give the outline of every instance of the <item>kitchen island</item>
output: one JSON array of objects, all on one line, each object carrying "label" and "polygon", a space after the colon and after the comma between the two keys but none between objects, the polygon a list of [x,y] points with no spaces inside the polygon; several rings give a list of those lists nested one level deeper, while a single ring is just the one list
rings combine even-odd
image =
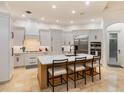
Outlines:
[{"label": "kitchen island", "polygon": [[[72,56],[58,55],[42,55],[44,56],[39,56],[37,57],[38,65],[38,72],[37,76],[40,87],[41,90],[47,88],[47,66],[51,64],[52,64],[53,60],[68,59],[68,63],[69,61],[70,63],[75,61],[75,57],[76,56]],[[92,62],[90,61],[93,57],[93,55],[85,54],[78,54],[76,57],[87,57],[87,62]]]}]

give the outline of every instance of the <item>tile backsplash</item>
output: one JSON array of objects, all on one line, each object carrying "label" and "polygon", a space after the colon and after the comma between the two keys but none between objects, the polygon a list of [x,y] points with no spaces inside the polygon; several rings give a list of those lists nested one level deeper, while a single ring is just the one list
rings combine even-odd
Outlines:
[{"label": "tile backsplash", "polygon": [[37,39],[31,38],[27,38],[26,40],[25,38],[24,45],[26,47],[26,51],[39,51],[40,43],[41,42]]}]

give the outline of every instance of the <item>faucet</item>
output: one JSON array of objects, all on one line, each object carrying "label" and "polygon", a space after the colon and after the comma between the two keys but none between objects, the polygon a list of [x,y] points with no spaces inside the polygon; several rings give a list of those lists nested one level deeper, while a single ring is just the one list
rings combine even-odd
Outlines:
[{"label": "faucet", "polygon": [[70,45],[70,53],[72,49],[71,50],[72,46],[74,47],[74,55],[76,56],[78,48],[78,46],[77,45]]}]

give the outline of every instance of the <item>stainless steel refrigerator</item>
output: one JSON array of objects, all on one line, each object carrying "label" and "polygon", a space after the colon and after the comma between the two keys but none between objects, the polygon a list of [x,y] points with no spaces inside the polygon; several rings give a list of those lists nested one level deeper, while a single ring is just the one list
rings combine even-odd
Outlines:
[{"label": "stainless steel refrigerator", "polygon": [[77,35],[79,36],[75,36],[74,39],[74,45],[77,45],[78,47],[77,53],[83,53],[88,54],[88,35]]}]

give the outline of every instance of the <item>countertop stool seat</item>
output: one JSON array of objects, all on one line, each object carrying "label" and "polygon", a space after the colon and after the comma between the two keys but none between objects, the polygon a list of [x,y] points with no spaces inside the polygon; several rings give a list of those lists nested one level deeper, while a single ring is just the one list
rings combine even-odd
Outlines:
[{"label": "countertop stool seat", "polygon": [[[54,70],[54,76],[59,76],[60,75],[67,74],[67,72],[65,68],[59,67],[55,67]],[[52,68],[49,68],[48,71],[52,77]]]},{"label": "countertop stool seat", "polygon": [[[94,56],[91,63],[86,64],[87,67],[89,68],[90,74],[88,72],[87,75],[91,76],[92,82],[94,82],[94,77],[95,75],[99,75],[99,79],[101,79],[101,66],[100,61],[101,57],[99,56]],[[99,69],[98,73],[96,70],[93,70],[98,68]]]},{"label": "countertop stool seat", "polygon": [[[54,92],[54,87],[61,85],[66,83],[67,84],[66,88],[67,86],[67,92],[68,90],[68,59],[63,59],[59,60],[53,60],[53,62],[51,66],[47,68],[47,84],[49,87],[49,83],[52,87],[52,91]],[[59,80],[59,78],[61,79],[57,82],[60,82],[56,84],[57,79],[56,81],[57,77]],[[66,76],[66,80],[64,77],[62,76]]]},{"label": "countertop stool seat", "polygon": [[[76,67],[75,71],[77,72],[80,71],[85,70],[85,67],[84,66],[80,64],[76,64],[75,69]],[[74,72],[74,65],[69,65],[68,68]]]},{"label": "countertop stool seat", "polygon": [[[86,57],[81,57],[79,59],[79,57],[74,59],[76,60],[72,63],[74,64],[68,65],[68,70],[72,71],[71,72],[68,77],[72,80],[74,81],[74,86],[76,89],[76,81],[82,79],[84,79],[85,80],[85,84],[86,84]],[[73,75],[73,77],[70,76]],[[79,76],[80,76],[80,77],[79,78]]]}]

